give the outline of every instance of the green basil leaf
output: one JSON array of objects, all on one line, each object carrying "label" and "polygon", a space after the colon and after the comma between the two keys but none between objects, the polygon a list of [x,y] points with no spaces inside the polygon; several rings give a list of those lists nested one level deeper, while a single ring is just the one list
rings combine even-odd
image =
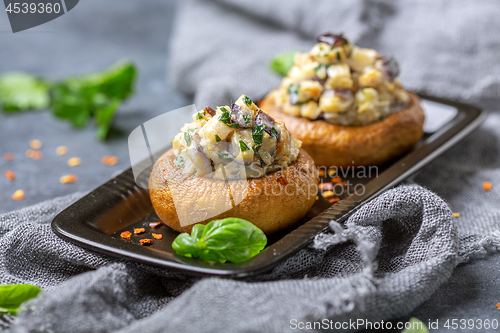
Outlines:
[{"label": "green basil leaf", "polygon": [[19,284],[15,285],[0,285],[0,308],[3,308],[0,312],[5,311],[15,315],[20,305],[26,301],[35,297],[43,291],[39,287],[31,285],[23,284]]},{"label": "green basil leaf", "polygon": [[34,76],[27,74],[14,72],[2,75],[0,78],[0,104],[3,110],[7,112],[13,112],[20,111],[45,109],[49,107],[50,103],[50,97],[49,93],[50,85],[46,82],[41,80]]},{"label": "green basil leaf", "polygon": [[251,149],[245,144],[246,143],[242,140],[239,141],[240,148],[242,152]]},{"label": "green basil leaf", "polygon": [[420,320],[418,318],[412,317],[411,319],[410,317],[409,323],[411,323],[411,327],[403,330],[402,333],[429,333],[429,332],[425,324]]},{"label": "green basil leaf", "polygon": [[263,142],[263,138],[265,129],[265,125],[256,125],[251,128],[252,130],[252,134],[253,140],[256,145],[261,145]]},{"label": "green basil leaf", "polygon": [[261,252],[265,247],[267,243],[267,239],[265,235],[261,230],[251,223],[242,219],[236,218],[228,218],[220,220],[213,221],[202,227],[194,226],[191,235],[185,233],[178,236],[171,245],[178,254],[204,260],[223,263],[227,261],[236,263],[246,261]]},{"label": "green basil leaf", "polygon": [[279,54],[272,58],[272,59],[270,63],[270,69],[276,73],[282,76],[286,76],[291,68],[293,67],[294,63],[294,56],[296,52],[297,51],[291,51],[293,52],[288,52]]},{"label": "green basil leaf", "polygon": [[220,137],[216,134],[215,135],[216,142],[218,142],[222,141]]}]

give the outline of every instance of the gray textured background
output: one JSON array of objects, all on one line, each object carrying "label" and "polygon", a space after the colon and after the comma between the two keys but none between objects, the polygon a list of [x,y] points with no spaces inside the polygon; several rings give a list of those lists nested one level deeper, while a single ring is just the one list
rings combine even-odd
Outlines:
[{"label": "gray textured background", "polygon": [[[115,121],[115,133],[112,139],[104,143],[94,140],[95,129],[91,126],[87,129],[76,131],[68,124],[55,119],[47,112],[35,112],[10,115],[0,114],[0,154],[11,151],[17,155],[14,162],[6,162],[0,159],[0,173],[8,169],[17,172],[18,179],[11,183],[0,177],[0,213],[20,208],[37,202],[73,192],[90,190],[107,180],[116,172],[129,167],[127,144],[128,133],[143,122],[167,111],[189,104],[190,100],[174,91],[167,81],[168,44],[176,1],[156,0],[143,1],[123,0],[83,0],[74,10],[52,22],[25,32],[12,34],[5,11],[0,11],[0,73],[15,70],[22,70],[52,78],[60,78],[70,74],[91,72],[108,66],[122,58],[132,59],[139,67],[140,72],[136,95],[122,107]],[[453,277],[433,297],[412,314],[424,321],[440,319],[440,331],[448,331],[442,327],[446,319],[491,319],[500,317],[495,305],[500,302],[500,255],[457,267]],[[30,139],[40,139],[43,143],[44,159],[37,161],[29,160],[24,155]],[[113,167],[102,166],[99,159],[106,154],[118,155],[120,163]],[[77,184],[59,184],[59,177],[68,173],[76,173],[79,177]],[[11,201],[10,196],[18,187],[27,191],[25,200],[17,202]],[[66,165],[67,157],[80,156],[83,162],[79,167],[71,168]],[[67,145],[70,153],[64,157],[55,155],[55,148],[59,145]]]}]

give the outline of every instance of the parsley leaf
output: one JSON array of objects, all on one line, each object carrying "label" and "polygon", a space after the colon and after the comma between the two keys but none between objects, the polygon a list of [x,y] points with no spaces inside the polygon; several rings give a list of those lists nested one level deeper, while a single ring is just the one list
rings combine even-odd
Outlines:
[{"label": "parsley leaf", "polygon": [[22,73],[10,73],[3,75],[0,79],[0,103],[4,111],[11,112],[29,110],[36,110],[48,108],[50,104],[50,97],[49,93],[50,85],[34,76]]},{"label": "parsley leaf", "polygon": [[250,149],[243,140],[240,140],[239,142],[240,148],[242,152],[245,151],[249,150]]},{"label": "parsley leaf", "polygon": [[222,141],[220,137],[216,134],[215,135],[216,142],[218,142]]},{"label": "parsley leaf", "polygon": [[270,63],[270,69],[274,72],[282,76],[286,76],[291,68],[293,67],[294,63],[294,56],[296,52],[294,51],[292,52],[288,52],[279,54],[272,58],[271,62]]}]

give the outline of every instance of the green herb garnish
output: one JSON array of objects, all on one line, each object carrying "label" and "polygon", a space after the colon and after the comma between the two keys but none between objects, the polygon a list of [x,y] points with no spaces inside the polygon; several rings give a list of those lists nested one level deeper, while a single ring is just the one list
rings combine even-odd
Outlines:
[{"label": "green herb garnish", "polygon": [[267,243],[267,239],[265,235],[261,230],[251,223],[245,220],[237,218],[225,218],[225,219],[213,221],[206,225],[196,224],[191,231],[191,235],[187,233],[183,233],[178,236],[172,244],[172,248],[180,255],[213,262],[223,263],[227,261],[237,263],[245,261],[253,257],[262,251]]},{"label": "green herb garnish", "polygon": [[242,140],[239,141],[240,148],[242,152],[245,151],[249,150],[250,148],[245,144],[246,143]]},{"label": "green herb garnish", "polygon": [[186,165],[185,164],[184,160],[182,156],[179,156],[174,159],[174,163],[177,167],[182,168]]},{"label": "green herb garnish", "polygon": [[222,141],[220,137],[216,134],[215,133],[215,138],[216,142],[218,142]]},{"label": "green herb garnish", "polygon": [[196,129],[188,129],[188,130],[184,132],[184,138],[186,142],[187,147],[189,147],[191,143],[193,134],[195,130]]},{"label": "green herb garnish", "polygon": [[263,143],[263,139],[265,127],[265,125],[256,125],[251,128],[252,130],[252,134],[253,140],[256,145],[260,145]]},{"label": "green herb garnish", "polygon": [[258,153],[258,149],[259,147],[255,145],[253,146],[252,147],[253,152],[254,150],[254,155],[256,156],[260,156],[259,151]]},{"label": "green herb garnish", "polygon": [[296,52],[292,51],[293,52],[288,52],[276,55],[277,56],[273,57],[270,63],[270,69],[274,72],[280,75],[285,76],[288,74],[289,70],[293,67],[294,63],[294,56]]},{"label": "green herb garnish", "polygon": [[244,113],[243,118],[245,124],[250,124],[251,122],[251,116],[246,114],[245,115]]},{"label": "green herb garnish", "polygon": [[123,101],[130,96],[136,75],[136,68],[131,62],[123,61],[105,70],[88,75],[70,77],[62,81],[51,82],[23,73],[15,73],[5,74],[0,77],[0,104],[5,112],[17,112],[26,110],[51,108],[55,116],[70,122],[76,127],[84,127],[93,116],[97,125],[97,136],[100,140],[106,138],[115,114]]},{"label": "green herb garnish", "polygon": [[338,61],[340,61],[341,60],[340,53],[338,50],[336,53]]},{"label": "green herb garnish", "polygon": [[197,119],[195,120],[199,120],[203,119],[206,114],[207,113],[203,110],[204,111],[201,111],[197,113],[195,118]]},{"label": "green herb garnish", "polygon": [[50,97],[49,93],[50,89],[50,84],[34,76],[23,73],[11,73],[0,76],[0,102],[2,107],[5,112],[12,112],[28,110],[36,110],[48,108],[50,105]]},{"label": "green herb garnish", "polygon": [[0,285],[0,314],[4,313],[8,313],[16,315],[21,304],[35,297],[43,291],[40,288],[36,286],[24,284],[11,285]]},{"label": "green herb garnish", "polygon": [[253,102],[252,101],[251,99],[246,96],[243,96],[243,100],[244,102],[247,106],[251,106]]},{"label": "green herb garnish", "polygon": [[272,126],[271,131],[271,136],[275,138],[276,139],[278,139],[278,132],[274,126]]},{"label": "green herb garnish", "polygon": [[238,123],[231,123],[231,119],[230,112],[224,107],[220,107],[220,109],[222,112],[222,113],[219,117],[219,121],[220,121],[225,124],[229,127],[237,129],[241,128],[240,127]]},{"label": "green herb garnish", "polygon": [[219,117],[219,121],[227,125],[231,124],[231,120],[229,111],[224,107],[220,107],[220,109],[222,112],[220,116]]}]

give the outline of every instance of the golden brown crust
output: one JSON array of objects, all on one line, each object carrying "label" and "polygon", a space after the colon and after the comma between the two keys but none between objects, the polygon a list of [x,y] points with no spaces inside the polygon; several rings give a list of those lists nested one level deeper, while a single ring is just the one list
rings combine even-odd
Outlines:
[{"label": "golden brown crust", "polygon": [[[316,199],[318,178],[316,168],[313,160],[305,151],[301,150],[297,160],[283,170],[277,171],[260,178],[227,182],[185,173],[173,164],[175,156],[172,149],[159,158],[153,168],[149,183],[149,190],[152,204],[157,214],[162,221],[178,232],[190,232],[192,227],[196,223],[201,223],[205,224],[213,220],[229,217],[237,217],[250,221],[265,233],[270,234],[290,226],[302,218],[313,205]],[[181,220],[185,221],[185,217],[191,217],[195,222],[189,225],[181,226]]]},{"label": "golden brown crust", "polygon": [[270,114],[276,120],[283,121],[292,135],[302,141],[302,148],[309,153],[317,165],[342,167],[353,166],[368,166],[381,164],[406,152],[419,142],[423,134],[424,112],[420,106],[419,99],[415,94],[409,92],[411,99],[410,105],[405,109],[399,111],[377,122],[363,126],[346,126],[334,125],[322,120],[312,121],[308,119],[285,114],[280,107],[276,106],[270,94],[259,103],[259,107]]}]

